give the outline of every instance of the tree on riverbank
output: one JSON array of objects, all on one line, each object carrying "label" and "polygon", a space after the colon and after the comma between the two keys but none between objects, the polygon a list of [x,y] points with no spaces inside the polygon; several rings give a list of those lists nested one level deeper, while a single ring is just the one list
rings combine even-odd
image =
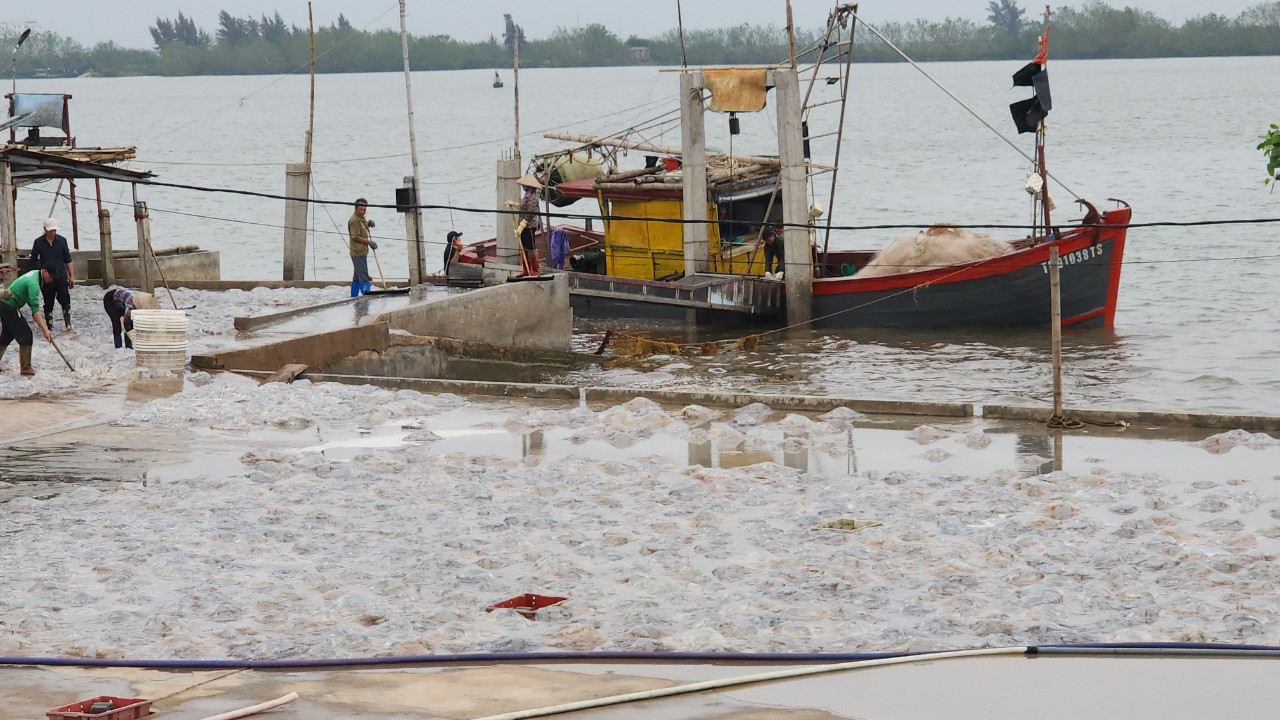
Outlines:
[{"label": "tree on riverbank", "polygon": [[[102,75],[193,75],[305,73],[308,67],[309,39],[305,29],[286,25],[279,15],[237,18],[222,10],[217,29],[212,35],[179,11],[175,19],[158,18],[150,28],[155,50],[126,49],[109,42],[88,48],[53,33],[36,33],[16,59],[19,75],[75,75],[86,72]],[[1100,0],[1085,0],[1082,5],[1060,8],[1054,15],[1054,59],[1270,55],[1280,53],[1280,0],[1262,2],[1233,18],[1210,12],[1176,25],[1152,13],[1130,7],[1116,8]],[[675,29],[651,38],[628,37],[626,42],[603,25],[556,29],[547,39],[528,38],[509,16],[504,16],[503,34],[472,43],[442,34],[410,38],[410,64],[415,71],[510,67],[513,38],[520,33],[522,64],[531,67],[606,66],[632,63],[628,47],[639,39],[647,44],[652,63],[674,65],[680,62],[679,38]],[[988,25],[957,18],[884,23],[877,28],[913,58],[923,61],[1001,60],[1025,58],[1040,31],[1038,22],[1027,22],[1016,0],[989,0]],[[401,69],[400,37],[394,30],[359,31],[341,14],[334,23],[315,30],[318,72],[375,72]],[[776,63],[787,56],[787,37],[782,27],[746,25],[685,31],[687,61],[695,65]],[[897,62],[899,56],[868,33],[862,33],[854,54],[858,62]],[[820,37],[817,29],[797,30],[799,47],[807,47]],[[0,47],[12,47],[17,33],[0,33]]]}]

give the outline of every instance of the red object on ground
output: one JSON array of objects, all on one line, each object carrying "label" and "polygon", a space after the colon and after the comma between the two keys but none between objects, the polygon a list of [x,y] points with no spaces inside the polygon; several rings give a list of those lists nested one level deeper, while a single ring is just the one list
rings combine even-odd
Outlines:
[{"label": "red object on ground", "polygon": [[670,172],[676,170],[681,167],[681,160],[674,157],[664,157],[662,161],[666,170]]},{"label": "red object on ground", "polygon": [[558,604],[570,599],[566,597],[537,595],[539,594],[526,593],[491,605],[486,608],[486,612],[491,612],[496,609],[512,609],[529,619],[533,619],[538,610]]},{"label": "red object on ground", "polygon": [[[100,696],[46,711],[48,720],[136,720],[151,715],[151,700],[138,698],[124,698],[109,696]],[[115,707],[111,710],[95,714],[89,714],[90,708],[96,703],[110,701]]]}]

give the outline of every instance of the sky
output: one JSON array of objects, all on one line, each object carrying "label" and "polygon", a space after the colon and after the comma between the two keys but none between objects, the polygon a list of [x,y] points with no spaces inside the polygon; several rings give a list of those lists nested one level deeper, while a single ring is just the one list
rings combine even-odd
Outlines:
[{"label": "sky", "polygon": [[[503,33],[503,14],[510,12],[531,38],[546,37],[559,26],[572,27],[599,22],[623,39],[632,34],[644,37],[660,34],[677,26],[676,0],[425,0],[407,0],[407,26],[413,34],[445,34],[472,42]],[[72,38],[87,46],[109,40],[126,47],[147,48],[153,46],[148,30],[158,17],[172,18],[181,10],[212,35],[217,28],[217,14],[221,8],[238,17],[279,12],[286,22],[305,28],[308,21],[306,0],[62,0],[25,3],[14,1],[0,5],[0,27],[35,23],[39,29]],[[724,27],[743,23],[785,25],[785,0],[681,0],[685,29]],[[985,21],[987,0],[873,0],[861,3],[863,18],[871,23],[920,19],[938,20],[948,16]],[[316,26],[332,24],[341,12],[356,28],[379,29],[400,27],[397,0],[312,0]],[[1211,11],[1232,17],[1262,0],[1217,0],[1195,3],[1184,0],[1107,0],[1114,7],[1130,6],[1151,11],[1176,23]],[[831,0],[792,0],[795,22],[799,27],[820,29],[835,2]],[[1042,11],[1040,3],[1022,0],[1018,3],[1032,16]],[[1060,5],[1081,5],[1081,0]]]}]

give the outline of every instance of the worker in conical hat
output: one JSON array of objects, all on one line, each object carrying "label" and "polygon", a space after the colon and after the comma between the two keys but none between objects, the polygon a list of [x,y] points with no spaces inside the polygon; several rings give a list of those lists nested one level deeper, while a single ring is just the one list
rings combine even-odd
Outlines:
[{"label": "worker in conical hat", "polygon": [[540,226],[539,203],[538,191],[542,188],[542,184],[531,175],[525,175],[516,182],[525,189],[519,205],[519,220],[515,233],[521,239],[523,276],[536,276],[541,275],[535,240],[537,231]]}]

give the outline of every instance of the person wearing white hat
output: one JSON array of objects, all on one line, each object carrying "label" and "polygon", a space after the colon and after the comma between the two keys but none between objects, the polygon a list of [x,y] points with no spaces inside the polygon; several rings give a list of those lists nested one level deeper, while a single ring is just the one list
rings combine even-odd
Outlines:
[{"label": "person wearing white hat", "polygon": [[52,281],[42,285],[43,305],[44,316],[49,319],[48,324],[52,329],[52,313],[55,297],[62,309],[65,326],[67,333],[75,332],[71,320],[71,310],[69,289],[75,285],[74,266],[66,238],[58,233],[58,221],[52,217],[45,220],[43,224],[44,234],[34,241],[31,254],[32,268],[42,268],[48,261],[57,264],[58,272]]}]

